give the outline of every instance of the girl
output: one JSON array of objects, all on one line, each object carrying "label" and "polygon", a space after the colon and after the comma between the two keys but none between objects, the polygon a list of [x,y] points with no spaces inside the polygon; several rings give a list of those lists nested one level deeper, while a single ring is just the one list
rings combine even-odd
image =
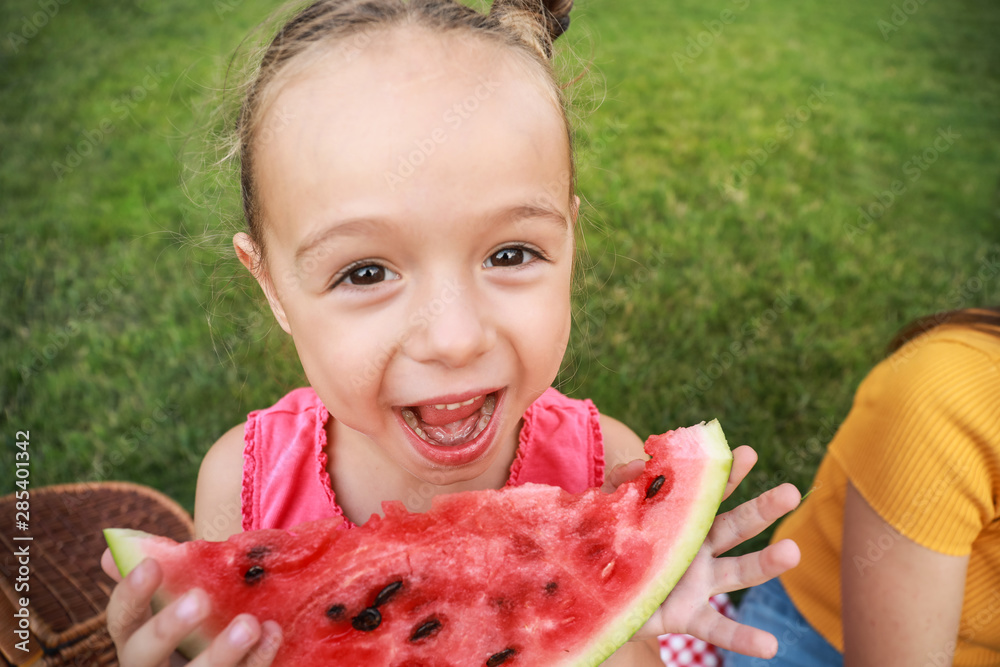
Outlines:
[{"label": "girl", "polygon": [[[799,540],[807,557],[803,567],[748,592],[739,611],[744,623],[789,635],[773,664],[836,667],[843,665],[925,665],[967,667],[1000,664],[1000,375],[1000,309],[971,309],[934,314],[917,320],[898,335],[890,347],[893,354],[874,369],[859,387],[852,410],[835,436],[817,473],[812,495],[779,526],[776,536]],[[741,667],[757,662],[735,655],[726,664]]]},{"label": "girl", "polygon": [[[395,498],[417,511],[431,495],[539,481],[576,491],[603,484],[610,490],[635,474],[644,456],[641,440],[621,423],[599,414],[591,402],[570,400],[551,388],[570,334],[570,292],[577,211],[568,120],[551,67],[552,40],[568,27],[571,1],[498,0],[487,16],[448,0],[322,0],[303,10],[277,33],[248,88],[237,125],[246,230],[233,239],[237,255],[261,286],[279,326],[292,337],[309,383],[225,434],[210,450],[201,467],[194,510],[198,535],[219,540],[241,530],[285,527],[338,512],[358,524]],[[798,492],[785,485],[718,519],[704,547],[670,599],[608,664],[659,665],[655,636],[667,632],[690,632],[714,643],[762,657],[776,652],[774,637],[736,624],[710,610],[709,596],[768,580],[797,563],[798,549],[789,541],[741,558],[715,559],[797,505]],[[154,561],[140,567],[115,589],[108,611],[109,625],[125,667],[159,665],[209,610],[206,597],[196,590],[147,621],[142,613],[161,577]],[[280,628],[242,615],[193,665],[269,664],[280,638]],[[754,463],[751,449],[736,450],[730,492]],[[241,522],[225,522],[233,507]]]}]

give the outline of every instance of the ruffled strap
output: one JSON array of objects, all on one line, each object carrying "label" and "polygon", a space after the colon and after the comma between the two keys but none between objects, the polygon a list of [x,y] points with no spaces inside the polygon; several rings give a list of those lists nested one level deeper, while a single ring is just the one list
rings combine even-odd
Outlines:
[{"label": "ruffled strap", "polygon": [[518,448],[508,483],[513,486],[531,482],[559,486],[575,494],[603,483],[605,466],[603,437],[600,425],[600,415],[595,405],[588,399],[579,400],[568,398],[553,388],[549,388],[524,413]]},{"label": "ruffled strap", "polygon": [[337,503],[328,472],[326,426],[330,415],[311,387],[293,390],[271,407],[251,412],[248,416],[244,432],[244,456],[241,498],[242,527],[244,531],[272,528],[289,528],[300,523],[335,516],[343,517],[345,526],[353,526]]}]

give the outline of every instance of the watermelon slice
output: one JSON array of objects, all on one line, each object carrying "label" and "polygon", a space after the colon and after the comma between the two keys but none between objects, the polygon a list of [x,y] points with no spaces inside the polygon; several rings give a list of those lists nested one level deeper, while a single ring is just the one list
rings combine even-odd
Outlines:
[{"label": "watermelon slice", "polygon": [[239,612],[277,621],[283,629],[283,643],[274,664],[415,667],[597,665],[628,640],[662,602],[684,572],[705,539],[721,501],[733,458],[717,421],[650,437],[644,448],[651,457],[642,475],[608,495],[595,488],[575,496],[557,487],[536,484],[439,496],[425,514],[410,514],[400,503],[385,503],[384,517],[374,516],[364,525],[344,531],[340,518],[313,522],[292,529],[245,532],[222,542],[197,541],[181,543],[131,530],[109,529],[104,532],[120,571],[125,575],[147,556],[157,559],[165,575],[156,603],[162,605],[196,586],[205,589],[212,599],[212,615],[197,637],[189,637],[193,649],[221,631]]}]

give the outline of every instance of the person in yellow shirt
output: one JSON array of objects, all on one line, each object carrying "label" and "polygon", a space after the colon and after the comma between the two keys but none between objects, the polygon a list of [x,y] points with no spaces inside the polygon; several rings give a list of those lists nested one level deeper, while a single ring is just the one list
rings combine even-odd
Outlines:
[{"label": "person in yellow shirt", "polygon": [[890,347],[891,355],[872,370],[858,389],[850,413],[834,437],[816,475],[811,495],[777,529],[773,541],[791,537],[801,548],[801,564],[775,580],[749,590],[740,607],[738,621],[773,632],[779,641],[779,655],[769,661],[726,653],[725,667],[760,665],[822,665],[927,667],[1000,665],[1000,308],[953,311],[922,318],[902,331]]}]

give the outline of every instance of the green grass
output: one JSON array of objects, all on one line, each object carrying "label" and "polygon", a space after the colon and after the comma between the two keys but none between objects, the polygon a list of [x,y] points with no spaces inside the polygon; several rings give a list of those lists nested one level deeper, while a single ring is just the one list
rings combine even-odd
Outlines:
[{"label": "green grass", "polygon": [[[891,20],[893,2],[634,1],[580,0],[565,42],[579,58],[563,57],[570,74],[589,72],[575,87],[580,194],[584,199],[585,256],[575,298],[576,328],[559,386],[574,396],[587,397],[643,435],[718,416],[733,445],[752,444],[761,458],[738,499],[787,479],[806,489],[825,444],[848,411],[854,390],[898,326],[927,311],[1000,302],[999,280],[975,281],[981,263],[998,257],[1000,149],[1000,5],[985,0],[926,3],[884,39],[878,22]],[[225,430],[303,381],[294,351],[239,273],[227,245],[233,190],[184,192],[180,174],[204,129],[231,51],[274,4],[253,0],[210,3],[193,1],[67,2],[26,43],[10,41],[41,8],[37,0],[2,3],[0,62],[0,276],[0,400],[3,404],[1,471],[13,469],[15,431],[30,430],[33,485],[95,479],[131,479],[157,487],[191,508],[197,467],[208,446]],[[879,218],[860,226],[858,207],[870,207],[896,181],[905,188]],[[912,164],[947,127],[959,136],[924,169]],[[3,474],[0,493],[13,489],[13,474]]]}]

